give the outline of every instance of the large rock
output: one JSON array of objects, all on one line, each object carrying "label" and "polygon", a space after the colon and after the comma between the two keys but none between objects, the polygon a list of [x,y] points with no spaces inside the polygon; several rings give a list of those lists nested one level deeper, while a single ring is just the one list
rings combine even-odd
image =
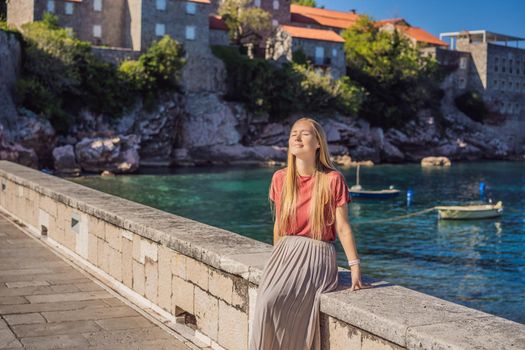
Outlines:
[{"label": "large rock", "polygon": [[141,138],[136,135],[131,134],[126,136],[117,136],[109,138],[86,138],[76,144],[75,149],[76,158],[82,169],[89,172],[95,172],[99,173],[106,170],[116,173],[129,173],[138,170],[140,157],[138,151]]},{"label": "large rock", "polygon": [[4,134],[4,130],[2,124],[0,124],[0,159],[15,162],[33,168],[38,169],[38,157],[36,153],[33,149],[25,147],[19,144],[11,142],[5,139]]},{"label": "large rock", "polygon": [[118,134],[132,134],[139,135],[141,140],[139,152],[141,165],[169,165],[172,157],[173,147],[177,138],[177,126],[185,115],[184,106],[183,95],[175,93],[163,95],[159,104],[154,111],[149,112],[145,110],[139,105],[132,111],[120,119],[115,129]]},{"label": "large rock", "polygon": [[239,116],[235,104],[223,102],[216,94],[206,94],[188,94],[186,104],[186,117],[181,121],[180,132],[180,139],[176,141],[178,148],[185,148],[189,149],[197,147],[217,145],[234,145],[239,143],[242,137],[237,128],[244,116]]},{"label": "large rock", "polygon": [[425,167],[440,166],[451,166],[451,162],[447,157],[443,157],[442,156],[438,157],[426,157],[421,160],[421,166]]},{"label": "large rock", "polygon": [[15,35],[4,32],[0,30],[0,123],[6,126],[7,129],[11,129],[15,127],[17,112],[10,92],[20,72],[21,62],[21,46]]},{"label": "large rock", "polygon": [[16,122],[16,128],[11,131],[11,137],[14,142],[18,143],[27,148],[34,149],[40,161],[40,166],[51,167],[53,162],[52,159],[52,151],[57,142],[57,136],[55,131],[48,120],[40,117],[28,110],[21,109],[22,114],[17,117]]},{"label": "large rock", "polygon": [[286,148],[277,146],[261,146],[263,145],[249,147],[238,144],[234,145],[217,145],[205,147],[192,148],[187,155],[196,164],[217,164],[256,163],[276,161],[285,161],[287,155]]},{"label": "large rock", "polygon": [[57,147],[53,149],[52,153],[54,161],[54,168],[57,173],[65,175],[74,176],[78,176],[80,173],[80,167],[76,161],[74,149],[73,145],[64,145],[66,146]]}]

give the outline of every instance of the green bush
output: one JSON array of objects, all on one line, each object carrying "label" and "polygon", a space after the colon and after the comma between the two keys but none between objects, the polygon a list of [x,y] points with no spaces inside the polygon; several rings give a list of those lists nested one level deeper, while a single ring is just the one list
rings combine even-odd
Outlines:
[{"label": "green bush", "polygon": [[473,120],[478,122],[483,123],[486,118],[489,114],[488,108],[482,98],[481,94],[476,91],[468,91],[456,97],[454,101],[458,109],[466,115]]},{"label": "green bush", "polygon": [[[56,17],[46,13],[43,21],[25,24],[22,28],[24,48],[22,76],[15,89],[15,98],[19,105],[25,107],[42,116],[48,118],[56,129],[66,132],[75,115],[83,108],[98,114],[103,114],[113,117],[119,117],[128,108],[132,106],[137,98],[144,97],[150,106],[157,102],[159,94],[167,90],[177,89],[180,81],[179,73],[184,62],[182,49],[176,41],[167,37],[152,45],[148,51],[140,56],[138,61],[128,61],[117,67],[99,58],[92,53],[90,43],[82,41],[70,36],[65,29],[60,28]],[[134,70],[129,67],[139,67]]]},{"label": "green bush", "polygon": [[362,100],[362,92],[347,78],[334,81],[331,77],[315,72],[310,66],[293,63],[284,64],[280,66],[272,62],[260,59],[250,59],[241,55],[235,47],[215,46],[211,48],[214,54],[224,61],[227,71],[227,93],[224,98],[230,100],[244,102],[249,110],[267,112],[273,120],[282,119],[295,112],[321,112],[325,113],[336,112],[351,114],[357,111]]},{"label": "green bush", "polygon": [[366,92],[366,98],[359,111],[359,115],[365,118],[373,125],[387,128],[392,127],[400,127],[410,120],[415,118],[421,109],[429,109],[439,118],[440,102],[443,92],[439,87],[444,75],[435,59],[423,56],[403,35],[396,30],[392,33],[378,28],[370,18],[362,16],[355,25],[344,31],[342,35],[345,40],[345,49],[348,73],[351,79],[364,88]]}]

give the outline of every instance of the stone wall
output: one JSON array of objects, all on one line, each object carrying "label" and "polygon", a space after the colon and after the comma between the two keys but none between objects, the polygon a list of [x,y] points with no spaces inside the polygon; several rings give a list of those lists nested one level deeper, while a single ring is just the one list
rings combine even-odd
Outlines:
[{"label": "stone wall", "polygon": [[17,27],[25,23],[32,22],[34,19],[34,0],[18,0],[16,1],[8,1],[7,6],[7,20],[8,24],[13,25]]},{"label": "stone wall", "polygon": [[[200,340],[217,349],[247,349],[258,284],[264,266],[273,247],[258,241],[88,188],[11,162],[0,161],[0,208],[16,219],[35,235],[61,249],[65,249],[94,274],[118,286],[116,290],[131,301],[148,305],[156,311],[181,317]],[[390,349],[523,349],[525,345],[525,326],[502,318],[465,307],[385,282],[374,281],[375,288],[354,292],[348,292],[350,279],[348,271],[340,269],[338,290],[321,296],[321,321],[323,349]]]},{"label": "stone wall", "polygon": [[130,49],[120,48],[99,47],[93,46],[92,51],[95,55],[104,60],[110,62],[114,64],[118,64],[125,60],[137,60],[142,52],[138,51],[134,51]]}]

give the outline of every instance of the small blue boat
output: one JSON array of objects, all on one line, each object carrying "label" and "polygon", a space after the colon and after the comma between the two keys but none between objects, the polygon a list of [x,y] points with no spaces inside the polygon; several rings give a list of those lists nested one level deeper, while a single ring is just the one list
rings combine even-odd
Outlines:
[{"label": "small blue boat", "polygon": [[356,174],[356,185],[352,186],[349,190],[349,194],[351,198],[374,199],[387,199],[396,197],[400,194],[400,190],[396,189],[391,185],[389,189],[375,190],[364,190],[360,184],[359,171],[361,166],[357,165]]}]

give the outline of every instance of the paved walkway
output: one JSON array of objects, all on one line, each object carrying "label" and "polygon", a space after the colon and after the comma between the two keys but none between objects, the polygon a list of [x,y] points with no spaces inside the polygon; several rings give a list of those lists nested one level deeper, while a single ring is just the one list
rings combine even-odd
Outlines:
[{"label": "paved walkway", "polygon": [[189,347],[115,297],[97,284],[85,274],[74,268],[56,255],[48,248],[26,234],[0,214],[0,349],[110,349],[114,350],[151,349],[189,349]]}]

